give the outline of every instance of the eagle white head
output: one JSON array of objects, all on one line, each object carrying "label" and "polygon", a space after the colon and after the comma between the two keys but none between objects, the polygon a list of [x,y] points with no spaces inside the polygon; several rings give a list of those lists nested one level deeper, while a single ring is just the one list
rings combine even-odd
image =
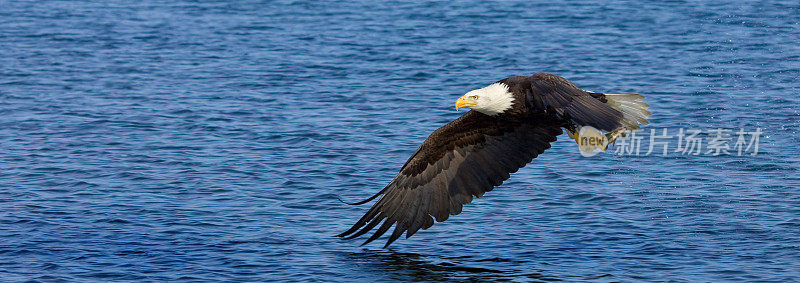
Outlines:
[{"label": "eagle white head", "polygon": [[508,85],[498,82],[483,88],[471,91],[460,98],[456,102],[456,109],[467,107],[487,115],[493,116],[504,112],[512,107],[514,99],[513,95],[509,90]]}]

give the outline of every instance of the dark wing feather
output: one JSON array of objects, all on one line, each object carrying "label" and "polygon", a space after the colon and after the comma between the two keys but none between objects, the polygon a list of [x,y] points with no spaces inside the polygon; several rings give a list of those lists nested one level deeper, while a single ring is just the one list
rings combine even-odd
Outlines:
[{"label": "dark wing feather", "polygon": [[529,78],[530,91],[527,92],[526,101],[528,108],[534,111],[544,112],[569,121],[576,125],[591,126],[601,130],[612,131],[622,126],[623,114],[605,103],[601,97],[581,89],[562,77],[545,73],[537,73]]},{"label": "dark wing feather", "polygon": [[557,121],[546,119],[526,119],[537,123],[502,120],[471,110],[461,117],[435,131],[426,140],[405,164],[398,175],[379,193],[368,200],[380,196],[378,200],[361,219],[347,231],[339,235],[348,239],[360,236],[375,228],[380,227],[364,244],[371,242],[385,233],[395,224],[395,228],[386,244],[390,244],[404,233],[409,237],[421,229],[426,229],[434,225],[434,219],[439,222],[444,221],[451,215],[459,214],[463,206],[509,178],[509,174],[517,171],[550,146],[562,132]]}]

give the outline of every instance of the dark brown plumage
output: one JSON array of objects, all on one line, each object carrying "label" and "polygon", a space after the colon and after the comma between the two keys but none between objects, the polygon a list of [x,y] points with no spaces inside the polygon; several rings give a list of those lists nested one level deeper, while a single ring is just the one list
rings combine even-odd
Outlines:
[{"label": "dark brown plumage", "polygon": [[389,245],[404,233],[409,237],[421,229],[427,229],[437,222],[445,221],[451,215],[460,214],[463,205],[500,185],[515,172],[547,149],[564,128],[571,130],[581,126],[591,126],[607,132],[617,131],[625,126],[623,110],[616,109],[609,105],[604,94],[584,91],[565,79],[551,74],[538,73],[528,77],[514,76],[499,81],[507,86],[514,99],[510,108],[496,115],[489,115],[473,110],[433,132],[407,161],[398,174],[385,188],[369,199],[355,204],[363,204],[380,196],[377,202],[348,230],[337,236],[350,239],[360,236],[377,227],[376,231],[364,244],[373,241],[395,226],[385,246]]}]

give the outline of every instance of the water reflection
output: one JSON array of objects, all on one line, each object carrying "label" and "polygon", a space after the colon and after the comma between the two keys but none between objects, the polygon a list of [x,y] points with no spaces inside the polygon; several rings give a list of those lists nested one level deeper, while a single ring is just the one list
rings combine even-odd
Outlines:
[{"label": "water reflection", "polygon": [[378,275],[398,280],[445,281],[453,280],[466,281],[511,280],[515,279],[553,281],[560,281],[562,280],[535,273],[526,273],[513,268],[524,262],[502,258],[490,258],[480,259],[469,256],[453,257],[444,257],[402,252],[364,250],[360,252],[346,254],[346,260],[353,262],[353,266],[359,266],[360,272],[369,273],[381,273]]}]

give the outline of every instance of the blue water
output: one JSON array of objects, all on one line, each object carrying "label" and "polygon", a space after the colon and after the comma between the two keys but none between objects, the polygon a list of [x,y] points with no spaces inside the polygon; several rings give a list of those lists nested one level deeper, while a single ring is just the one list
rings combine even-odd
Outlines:
[{"label": "blue water", "polygon": [[[139,1],[0,1],[0,281],[283,280],[367,281],[402,280],[626,281],[643,280],[708,281],[797,280],[800,276],[800,135],[800,5],[795,1],[738,1],[568,2],[392,2],[352,1],[332,2],[278,1],[274,2]],[[500,187],[464,207],[463,213],[382,250],[383,240],[360,248],[361,241],[343,241],[332,236],[346,229],[369,208],[342,205],[336,196],[352,201],[367,198],[385,185],[430,131],[461,115],[452,105],[460,95],[510,75],[527,75],[541,71],[562,75],[587,90],[645,94],[653,112],[648,129],[721,128],[763,131],[758,155],[689,156],[680,154],[623,156],[607,153],[585,159],[565,136]]]}]

